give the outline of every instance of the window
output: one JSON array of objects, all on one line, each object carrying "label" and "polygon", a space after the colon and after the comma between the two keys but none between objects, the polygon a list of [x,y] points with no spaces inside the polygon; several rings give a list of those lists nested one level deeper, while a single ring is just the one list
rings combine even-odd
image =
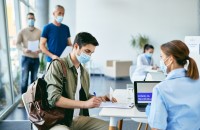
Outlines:
[{"label": "window", "polygon": [[6,9],[7,13],[8,27],[8,37],[10,55],[11,71],[12,83],[13,87],[13,91],[14,97],[17,97],[20,93],[20,72],[19,59],[19,55],[18,51],[16,47],[16,38],[17,34],[16,27],[15,8],[14,4],[15,4],[14,0],[6,0]]}]

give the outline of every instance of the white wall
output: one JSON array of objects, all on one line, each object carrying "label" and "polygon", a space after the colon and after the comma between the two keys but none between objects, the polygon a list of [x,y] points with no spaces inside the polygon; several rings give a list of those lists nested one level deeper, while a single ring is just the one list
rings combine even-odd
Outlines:
[{"label": "white wall", "polygon": [[65,7],[66,11],[64,22],[65,24],[69,25],[71,32],[73,36],[77,33],[81,31],[88,31],[96,37],[100,44],[96,51],[92,57],[96,64],[102,67],[105,65],[105,61],[109,59],[130,60],[137,57],[135,51],[130,45],[131,35],[135,35],[139,33],[147,35],[150,39],[152,45],[153,44],[155,48],[154,58],[157,60],[156,63],[159,64],[159,60],[160,52],[159,48],[160,44],[164,43],[171,40],[177,39],[184,40],[184,36],[196,35],[200,35],[199,18],[199,0],[166,0],[168,1],[160,0],[50,0],[50,12],[53,6],[57,4],[61,4]]}]

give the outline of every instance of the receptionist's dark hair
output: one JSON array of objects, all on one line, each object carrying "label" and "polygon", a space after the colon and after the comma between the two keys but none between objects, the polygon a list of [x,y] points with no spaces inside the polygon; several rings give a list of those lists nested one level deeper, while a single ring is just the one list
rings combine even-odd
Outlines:
[{"label": "receptionist's dark hair", "polygon": [[144,47],[143,53],[145,53],[145,51],[150,49],[154,49],[153,45],[147,44],[145,44]]}]

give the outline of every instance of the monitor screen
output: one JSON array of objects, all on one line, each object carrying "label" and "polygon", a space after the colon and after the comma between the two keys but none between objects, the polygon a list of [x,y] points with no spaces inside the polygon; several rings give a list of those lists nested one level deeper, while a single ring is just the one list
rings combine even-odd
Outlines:
[{"label": "monitor screen", "polygon": [[149,103],[151,103],[152,96],[152,92],[153,88],[161,81],[143,81],[139,82],[140,81],[136,82],[136,86],[134,86],[138,88],[135,89],[136,93],[136,97],[134,98],[137,98],[137,103],[146,103],[144,104]]}]

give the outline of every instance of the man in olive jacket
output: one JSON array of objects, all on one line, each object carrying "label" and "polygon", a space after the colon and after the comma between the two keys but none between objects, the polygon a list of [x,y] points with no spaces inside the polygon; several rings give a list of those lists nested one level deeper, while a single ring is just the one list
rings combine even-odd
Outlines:
[{"label": "man in olive jacket", "polygon": [[[46,75],[45,74],[45,79],[48,83],[47,87],[48,97],[49,104],[53,107],[59,107],[66,108],[65,121],[64,125],[59,124],[50,129],[53,130],[108,130],[108,123],[102,120],[94,118],[89,117],[88,108],[94,108],[99,107],[102,101],[109,100],[108,96],[97,97],[89,94],[89,88],[90,84],[89,75],[85,68],[81,65],[89,61],[92,54],[95,50],[96,46],[99,45],[96,39],[91,34],[84,32],[77,34],[74,41],[73,48],[72,52],[66,57],[61,59],[65,64],[67,72],[66,78],[67,82],[64,89],[62,83],[62,67],[59,61],[53,61]],[[65,91],[66,96],[62,96],[62,91]]]}]

